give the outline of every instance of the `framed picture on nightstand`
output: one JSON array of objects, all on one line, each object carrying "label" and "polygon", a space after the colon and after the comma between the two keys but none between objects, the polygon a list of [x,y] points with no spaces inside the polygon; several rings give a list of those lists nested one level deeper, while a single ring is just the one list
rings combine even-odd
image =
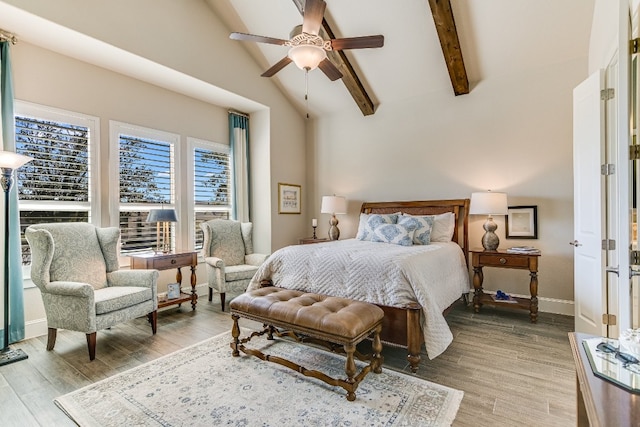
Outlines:
[{"label": "framed picture on nightstand", "polygon": [[180,284],[178,283],[169,283],[167,287],[167,297],[168,299],[172,299],[179,298],[180,296]]}]

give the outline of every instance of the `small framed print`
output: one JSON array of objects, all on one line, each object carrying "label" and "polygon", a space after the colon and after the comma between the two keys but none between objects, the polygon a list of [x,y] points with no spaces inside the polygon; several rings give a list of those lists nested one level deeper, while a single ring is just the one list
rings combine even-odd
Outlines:
[{"label": "small framed print", "polygon": [[178,283],[169,283],[167,287],[167,298],[170,299],[175,299],[180,297],[180,284]]},{"label": "small framed print", "polygon": [[510,206],[508,209],[508,213],[505,222],[505,231],[507,239],[538,239],[537,222],[537,206]]},{"label": "small framed print", "polygon": [[279,214],[301,214],[301,186],[299,185],[282,183],[278,183],[278,196]]}]

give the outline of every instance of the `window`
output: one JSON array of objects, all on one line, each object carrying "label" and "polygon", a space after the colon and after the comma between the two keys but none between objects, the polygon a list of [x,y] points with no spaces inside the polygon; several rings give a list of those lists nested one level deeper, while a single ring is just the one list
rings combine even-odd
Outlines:
[{"label": "window", "polygon": [[216,218],[229,219],[231,215],[232,205],[232,189],[230,151],[229,146],[212,142],[200,140],[193,138],[188,138],[188,165],[193,172],[192,176],[193,182],[192,188],[193,204],[193,229],[190,234],[194,240],[193,247],[197,250],[202,249],[203,241],[203,233],[200,226],[202,222]]},{"label": "window", "polygon": [[[156,246],[156,224],[147,223],[146,219],[150,209],[176,208],[176,164],[179,164],[176,147],[179,141],[179,135],[112,121],[110,125],[111,131],[111,160],[112,168],[111,179],[116,181],[110,186],[112,190],[117,189],[117,194],[112,194],[112,200],[117,200],[116,207],[112,213],[112,218],[117,218],[121,233],[121,255],[133,252],[153,250]],[[176,224],[172,224],[170,231],[171,248],[175,248]]]},{"label": "window", "polygon": [[24,237],[24,231],[28,225],[49,222],[86,222],[99,223],[99,204],[96,192],[99,185],[99,175],[97,161],[99,118],[23,102],[16,101],[15,116],[16,152],[32,157],[34,159],[16,171],[16,180],[19,202],[21,229],[23,265],[29,265],[31,260],[29,245]]}]

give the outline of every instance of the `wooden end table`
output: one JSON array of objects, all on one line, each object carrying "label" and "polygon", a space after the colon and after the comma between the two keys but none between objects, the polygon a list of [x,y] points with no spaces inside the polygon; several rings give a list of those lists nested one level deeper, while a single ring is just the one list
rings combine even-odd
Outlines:
[{"label": "wooden end table", "polygon": [[148,269],[165,270],[177,268],[176,278],[176,282],[182,286],[182,278],[181,267],[191,267],[191,293],[185,293],[181,291],[179,297],[158,302],[158,308],[162,308],[170,305],[179,304],[190,301],[191,302],[192,310],[196,309],[197,300],[196,285],[197,251],[186,251],[188,252],[166,253],[149,253],[130,255],[130,269]]},{"label": "wooden end table", "polygon": [[316,243],[327,242],[330,240],[327,238],[317,238],[310,237],[306,238],[303,238],[299,239],[299,244],[311,244]]},{"label": "wooden end table", "polygon": [[[538,316],[538,280],[537,275],[539,254],[532,254],[510,253],[501,250],[493,251],[472,250],[472,264],[474,272],[473,280],[474,292],[473,304],[475,312],[478,313],[483,304],[524,309],[528,309],[530,313],[530,318],[532,323],[536,323]],[[490,295],[483,292],[483,267],[519,269],[529,270],[530,274],[530,298],[510,297],[516,302],[506,302],[498,300],[494,300]]]}]

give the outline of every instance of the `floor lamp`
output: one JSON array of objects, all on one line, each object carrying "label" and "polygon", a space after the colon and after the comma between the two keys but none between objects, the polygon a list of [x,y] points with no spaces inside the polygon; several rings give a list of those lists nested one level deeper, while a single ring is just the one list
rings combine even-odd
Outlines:
[{"label": "floor lamp", "polygon": [[9,263],[9,195],[12,185],[13,177],[12,179],[13,171],[28,162],[33,158],[8,151],[0,151],[0,167],[1,173],[0,180],[5,196],[4,201],[5,209],[4,222],[5,220],[4,235],[4,296],[4,321],[3,325],[4,335],[3,348],[0,353],[0,366],[23,360],[28,358],[27,354],[20,349],[13,350],[9,346]]}]

